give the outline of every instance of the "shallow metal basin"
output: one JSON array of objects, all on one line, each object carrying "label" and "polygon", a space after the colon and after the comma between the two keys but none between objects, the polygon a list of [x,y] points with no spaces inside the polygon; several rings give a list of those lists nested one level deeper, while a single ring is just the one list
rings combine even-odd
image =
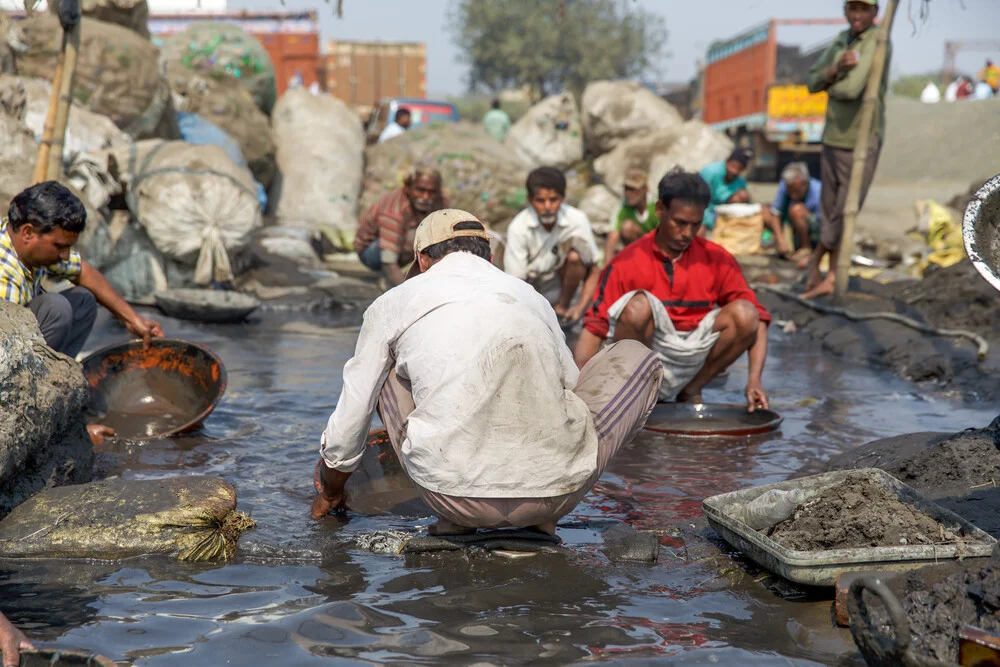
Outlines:
[{"label": "shallow metal basin", "polygon": [[644,428],[649,431],[667,434],[689,436],[743,436],[763,433],[776,430],[783,420],[777,413],[771,410],[759,409],[749,413],[745,404],[707,404],[661,403],[654,408]]},{"label": "shallow metal basin", "polygon": [[209,415],[221,399],[226,389],[227,375],[220,357],[204,346],[178,339],[160,338],[153,340],[150,349],[144,350],[140,340],[103,347],[83,360],[83,372],[91,388],[91,410],[95,416],[89,421],[113,427],[119,437],[140,440],[168,437],[192,431]]},{"label": "shallow metal basin", "polygon": [[233,291],[201,289],[170,289],[154,293],[158,307],[167,315],[181,319],[213,323],[236,323],[241,322],[260,306],[260,301],[251,295]]},{"label": "shallow metal basin", "polygon": [[963,220],[963,235],[966,252],[977,270],[996,290],[1000,291],[1000,174],[986,183],[976,193],[975,197],[968,205]]}]

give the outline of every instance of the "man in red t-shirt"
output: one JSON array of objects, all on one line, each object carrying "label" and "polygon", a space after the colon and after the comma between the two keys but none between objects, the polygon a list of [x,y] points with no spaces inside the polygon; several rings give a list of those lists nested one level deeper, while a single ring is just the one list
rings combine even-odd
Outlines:
[{"label": "man in red t-shirt", "polygon": [[735,259],[723,247],[697,236],[711,198],[708,186],[698,174],[671,172],[659,182],[656,212],[661,225],[621,251],[602,272],[592,305],[584,319],[584,328],[575,350],[575,360],[581,368],[596,354],[605,340],[638,340],[657,352],[664,369],[659,400],[700,403],[702,388],[748,350],[749,354],[749,378],[746,389],[748,409],[769,408],[768,398],[760,382],[767,352],[767,327],[771,318],[748,285]]}]

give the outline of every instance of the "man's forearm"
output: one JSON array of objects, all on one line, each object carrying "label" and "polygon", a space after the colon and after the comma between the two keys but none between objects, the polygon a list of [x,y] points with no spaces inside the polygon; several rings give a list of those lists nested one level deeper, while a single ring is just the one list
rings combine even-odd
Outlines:
[{"label": "man's forearm", "polygon": [[122,321],[129,322],[136,319],[137,315],[133,308],[119,295],[98,270],[84,261],[78,285],[91,291],[98,303],[99,303]]},{"label": "man's forearm", "polygon": [[767,339],[768,325],[763,322],[759,322],[755,341],[750,347],[748,353],[749,378],[752,380],[760,381],[766,360],[768,343]]},{"label": "man's forearm", "polygon": [[[392,287],[402,284],[404,277],[399,266],[395,263],[385,264],[383,268],[383,272]],[[417,261],[415,257],[414,261]]]},{"label": "man's forearm", "polygon": [[329,498],[334,498],[342,495],[347,481],[353,472],[342,472],[328,466],[324,460],[320,468],[320,473],[323,489],[322,494]]}]

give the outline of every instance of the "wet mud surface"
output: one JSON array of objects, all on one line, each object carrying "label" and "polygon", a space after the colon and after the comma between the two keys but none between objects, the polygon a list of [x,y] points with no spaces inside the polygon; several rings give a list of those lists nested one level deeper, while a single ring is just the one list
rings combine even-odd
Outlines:
[{"label": "wet mud surface", "polygon": [[[339,394],[342,369],[356,343],[359,312],[344,320],[310,320],[274,315],[251,324],[206,326],[160,318],[168,334],[206,344],[226,362],[229,391],[199,433],[191,436],[140,443],[113,439],[99,449],[97,474],[148,480],[193,474],[220,476],[236,488],[240,509],[257,520],[257,528],[242,537],[234,562],[201,566],[158,556],[117,562],[0,561],[0,607],[39,644],[80,648],[139,665],[212,664],[405,664],[560,664],[596,661],[677,664],[861,664],[849,632],[832,626],[829,597],[795,587],[756,568],[719,540],[702,517],[700,503],[706,496],[787,479],[804,467],[823,468],[831,458],[862,443],[908,431],[951,431],[990,423],[993,410],[930,392],[919,393],[904,380],[827,355],[819,345],[773,330],[764,384],[784,422],[779,432],[743,438],[679,438],[645,432],[618,454],[593,491],[559,526],[562,549],[517,560],[475,550],[398,556],[365,552],[353,546],[358,537],[380,529],[419,534],[433,519],[392,480],[354,496],[351,513],[315,521],[308,518],[319,437]],[[603,535],[621,523],[657,535],[660,559],[654,564],[611,562]],[[725,381],[705,389],[706,400],[740,403],[746,379],[746,360],[738,361]],[[102,317],[88,346],[92,349],[125,337],[125,331]]]},{"label": "wet mud surface", "polygon": [[[931,568],[911,573],[892,584],[906,613],[912,638],[912,651],[918,655],[927,656],[953,664],[959,661],[959,632],[968,624],[993,634],[1000,634],[1000,563],[995,557],[985,562],[970,563],[945,569]],[[888,647],[893,645],[895,635],[888,614],[880,603],[871,599],[865,594],[871,626]]]},{"label": "wet mud surface", "polygon": [[932,432],[912,434],[874,441],[861,446],[831,460],[828,465],[829,470],[872,467],[882,469],[940,505],[955,512],[994,537],[1000,537],[1000,434],[992,428],[972,429],[953,434]]},{"label": "wet mud surface", "polygon": [[909,504],[901,502],[895,493],[859,475],[824,490],[816,496],[805,501],[792,516],[776,525],[769,535],[773,540],[789,549],[807,550],[937,544],[955,541],[956,536],[941,524]]}]

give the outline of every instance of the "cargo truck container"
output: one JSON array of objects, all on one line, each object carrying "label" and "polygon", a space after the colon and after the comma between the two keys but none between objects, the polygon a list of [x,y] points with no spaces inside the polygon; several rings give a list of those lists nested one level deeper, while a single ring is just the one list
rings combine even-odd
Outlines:
[{"label": "cargo truck container", "polygon": [[393,98],[426,99],[426,47],[424,43],[410,42],[400,43],[329,40],[320,70],[320,85],[332,95],[354,107],[362,117],[368,117],[376,104],[383,100]]},{"label": "cargo truck container", "polygon": [[703,121],[718,130],[725,132],[738,143],[753,148],[754,154],[751,173],[755,178],[773,180],[787,162],[805,160],[813,171],[817,170],[827,99],[826,92],[810,94],[805,84],[808,71],[833,39],[832,33],[826,43],[807,49],[777,43],[777,27],[783,25],[829,25],[844,26],[844,18],[832,19],[776,19],[724,41],[714,43],[709,47],[702,76],[701,112]]}]

